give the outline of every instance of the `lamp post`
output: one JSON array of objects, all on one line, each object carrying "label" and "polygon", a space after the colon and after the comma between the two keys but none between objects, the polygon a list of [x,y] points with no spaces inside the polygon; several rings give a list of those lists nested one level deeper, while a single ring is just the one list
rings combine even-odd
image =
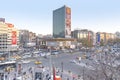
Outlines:
[{"label": "lamp post", "polygon": [[62,71],[63,73],[63,62],[61,62]]},{"label": "lamp post", "polygon": [[61,62],[61,66],[62,70],[61,73],[61,77],[62,79],[63,69],[63,62]]},{"label": "lamp post", "polygon": [[85,67],[83,67],[83,80],[85,80],[85,72],[84,71]]},{"label": "lamp post", "polygon": [[52,68],[51,70],[52,66],[51,55],[51,46],[49,47],[50,53],[49,63],[50,69],[50,78],[51,76]]}]

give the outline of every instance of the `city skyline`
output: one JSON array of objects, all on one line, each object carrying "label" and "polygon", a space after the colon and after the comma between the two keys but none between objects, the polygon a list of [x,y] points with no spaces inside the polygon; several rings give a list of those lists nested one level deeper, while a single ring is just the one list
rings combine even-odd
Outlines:
[{"label": "city skyline", "polygon": [[46,1],[48,0],[41,1],[35,0],[37,1],[29,0],[30,1],[26,0],[27,1],[22,0],[18,1],[14,0],[10,1],[4,0],[4,1],[2,0],[1,3],[0,7],[1,11],[0,16],[1,18],[5,18],[7,23],[8,22],[14,24],[16,28],[21,29],[27,29],[38,34],[52,34],[53,22],[52,19],[53,18],[52,14],[53,10],[54,10],[63,6],[64,5],[66,5],[71,8],[71,29],[73,30],[77,28],[83,29],[87,29],[91,30],[95,32],[109,32],[113,33],[117,31],[120,31],[120,22],[119,24],[120,18],[120,9],[119,0],[105,0],[107,1],[102,0],[98,1],[94,0],[83,0],[77,1],[69,0],[71,1],[66,0],[62,1],[58,0]]}]

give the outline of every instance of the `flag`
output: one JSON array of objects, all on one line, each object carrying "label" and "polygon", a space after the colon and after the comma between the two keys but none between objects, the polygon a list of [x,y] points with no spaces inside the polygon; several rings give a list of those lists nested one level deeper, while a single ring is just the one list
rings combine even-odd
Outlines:
[{"label": "flag", "polygon": [[53,80],[56,80],[56,73],[54,65],[53,66]]}]

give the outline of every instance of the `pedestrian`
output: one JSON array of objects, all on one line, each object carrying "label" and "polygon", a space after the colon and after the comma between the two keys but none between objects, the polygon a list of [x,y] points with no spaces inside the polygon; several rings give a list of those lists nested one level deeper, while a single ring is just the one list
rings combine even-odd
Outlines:
[{"label": "pedestrian", "polygon": [[75,77],[73,77],[73,80],[75,80]]},{"label": "pedestrian", "polygon": [[16,78],[12,79],[15,80],[16,80]]},{"label": "pedestrian", "polygon": [[66,79],[69,80],[69,78]]},{"label": "pedestrian", "polygon": [[7,75],[5,75],[5,79],[7,79]]}]

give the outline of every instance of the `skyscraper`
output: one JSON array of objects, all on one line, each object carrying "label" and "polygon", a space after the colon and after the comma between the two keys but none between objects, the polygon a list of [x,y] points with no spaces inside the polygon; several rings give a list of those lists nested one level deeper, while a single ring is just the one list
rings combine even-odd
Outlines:
[{"label": "skyscraper", "polygon": [[71,38],[71,9],[69,7],[65,6],[62,7],[53,11],[53,37],[56,38]]}]

